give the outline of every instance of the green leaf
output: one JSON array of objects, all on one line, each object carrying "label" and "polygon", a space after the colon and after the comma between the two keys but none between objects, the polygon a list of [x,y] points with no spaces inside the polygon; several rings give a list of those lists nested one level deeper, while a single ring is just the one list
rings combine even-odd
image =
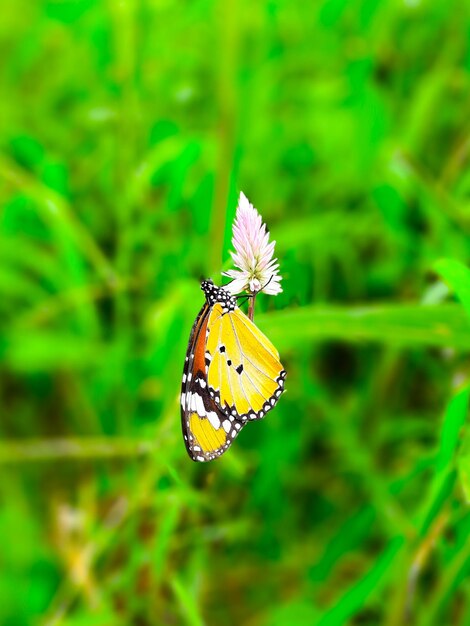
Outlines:
[{"label": "green leaf", "polygon": [[459,453],[457,463],[458,475],[461,487],[467,504],[470,504],[470,431],[467,427]]},{"label": "green leaf", "polygon": [[460,431],[466,420],[467,416],[470,391],[467,386],[454,396],[449,403],[445,413],[438,454],[436,460],[436,470],[437,474],[443,474],[451,463],[459,442],[459,437]]},{"label": "green leaf", "polygon": [[460,455],[458,461],[458,474],[461,487],[467,504],[470,504],[470,450],[468,449],[469,445],[467,436],[465,446],[466,450],[464,454]]},{"label": "green leaf", "polygon": [[47,371],[65,367],[79,368],[89,366],[102,360],[104,352],[103,347],[92,340],[61,331],[38,330],[33,333],[14,332],[9,335],[4,346],[4,360],[13,370],[21,372]]},{"label": "green leaf", "polygon": [[189,626],[204,626],[204,621],[199,611],[196,599],[193,597],[192,592],[183,582],[179,577],[175,576],[171,582],[172,588],[181,610],[184,619],[183,623]]},{"label": "green leaf", "polygon": [[470,346],[470,329],[467,318],[461,307],[454,304],[446,304],[429,306],[388,304],[383,306],[373,306],[349,308],[314,306],[310,306],[255,316],[255,321],[280,350],[297,346],[312,340],[326,340],[337,339],[353,342],[373,341],[396,347],[419,346],[440,346],[451,347],[457,350],[468,350]]},{"label": "green leaf", "polygon": [[453,291],[461,302],[465,309],[469,317],[470,315],[470,269],[460,262],[453,259],[441,259],[434,264],[435,271],[440,275]]},{"label": "green leaf", "polygon": [[424,510],[423,520],[420,530],[421,535],[424,535],[454,488],[455,478],[454,460],[459,443],[460,432],[467,418],[470,389],[466,386],[452,398],[447,407],[444,417],[439,446],[435,462],[435,473],[429,491]]},{"label": "green leaf", "polygon": [[272,609],[272,613],[265,626],[284,626],[287,624],[294,624],[297,626],[310,626],[318,622],[319,610],[313,605],[311,601],[302,599],[297,599],[280,606],[275,604]]},{"label": "green leaf", "polygon": [[337,601],[335,605],[324,613],[322,618],[318,621],[318,626],[339,626],[346,623],[350,617],[356,614],[364,605],[368,597],[380,587],[385,582],[387,573],[390,573],[394,561],[403,544],[403,538],[397,537],[390,541],[388,545],[370,570]]}]

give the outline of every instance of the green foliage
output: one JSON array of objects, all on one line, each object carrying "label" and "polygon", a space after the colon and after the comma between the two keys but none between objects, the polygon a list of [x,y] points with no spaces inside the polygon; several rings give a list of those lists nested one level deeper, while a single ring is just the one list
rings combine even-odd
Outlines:
[{"label": "green foliage", "polygon": [[459,262],[452,259],[440,259],[435,265],[435,269],[449,285],[456,294],[464,307],[468,315],[470,315],[470,271],[466,266]]},{"label": "green foliage", "polygon": [[[468,95],[470,87],[470,6],[463,0],[268,2],[49,0],[22,2],[2,2],[0,97],[0,505],[0,624],[7,626],[152,626],[162,624],[191,626],[380,625],[463,626],[469,623],[470,433],[468,426],[470,323],[470,260]],[[278,347],[287,370],[286,392],[268,419],[248,425],[223,459],[202,466],[189,461],[181,438],[178,396],[187,337],[202,300],[198,279],[211,276],[217,283],[228,266],[232,222],[239,190],[243,190],[268,222],[280,262],[284,292],[275,298],[258,297],[255,321]]]}]

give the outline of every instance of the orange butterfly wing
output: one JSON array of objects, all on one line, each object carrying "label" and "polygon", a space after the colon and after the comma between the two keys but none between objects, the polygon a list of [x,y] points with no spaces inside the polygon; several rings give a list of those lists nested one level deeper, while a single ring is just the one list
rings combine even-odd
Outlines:
[{"label": "orange butterfly wing", "polygon": [[219,456],[225,452],[243,427],[243,423],[232,415],[228,416],[221,410],[210,396],[208,389],[206,374],[206,361],[205,350],[208,324],[211,307],[206,303],[201,310],[193,326],[190,337],[183,374],[181,396],[181,414],[183,435],[187,451],[191,459],[195,461],[209,461]]}]

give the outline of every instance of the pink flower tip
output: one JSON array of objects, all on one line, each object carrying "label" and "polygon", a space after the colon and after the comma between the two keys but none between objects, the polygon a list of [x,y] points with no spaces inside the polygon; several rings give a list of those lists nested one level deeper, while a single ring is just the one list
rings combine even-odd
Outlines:
[{"label": "pink flower tip", "polygon": [[235,266],[239,269],[223,272],[223,275],[232,278],[232,282],[224,287],[233,294],[240,293],[244,291],[254,294],[261,292],[272,295],[276,295],[283,291],[279,282],[283,279],[279,274],[279,265],[277,259],[273,258],[275,241],[269,243],[269,235],[260,215],[241,191],[238,204],[233,229],[232,243],[236,252],[230,252]]}]

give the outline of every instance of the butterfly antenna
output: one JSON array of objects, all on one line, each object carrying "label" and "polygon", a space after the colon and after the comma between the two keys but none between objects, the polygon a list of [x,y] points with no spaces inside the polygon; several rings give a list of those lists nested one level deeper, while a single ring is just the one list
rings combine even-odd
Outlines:
[{"label": "butterfly antenna", "polygon": [[247,298],[247,299],[256,297],[256,295],[262,291],[268,286],[271,281],[273,277],[273,275],[272,274],[270,278],[256,293],[246,294],[242,294],[234,297],[239,298]]}]

